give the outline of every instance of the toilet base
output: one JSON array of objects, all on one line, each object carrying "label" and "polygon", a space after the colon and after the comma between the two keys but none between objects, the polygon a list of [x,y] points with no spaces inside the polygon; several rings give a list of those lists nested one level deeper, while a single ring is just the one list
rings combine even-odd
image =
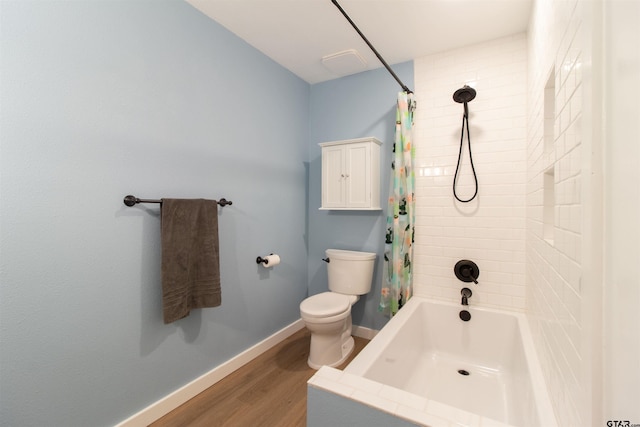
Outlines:
[{"label": "toilet base", "polygon": [[[338,355],[339,359],[332,361],[328,363],[317,363],[322,362],[327,359],[313,352],[314,346],[314,337],[312,333],[311,341],[311,350],[310,355],[307,362],[309,367],[316,370],[323,366],[335,367],[340,365],[346,361],[353,351],[355,346],[354,338],[349,335],[346,340],[343,341],[341,345],[340,352]],[[324,359],[323,361],[319,360],[313,360],[314,356],[319,359]],[[335,355],[334,357],[331,359],[335,359]]]}]

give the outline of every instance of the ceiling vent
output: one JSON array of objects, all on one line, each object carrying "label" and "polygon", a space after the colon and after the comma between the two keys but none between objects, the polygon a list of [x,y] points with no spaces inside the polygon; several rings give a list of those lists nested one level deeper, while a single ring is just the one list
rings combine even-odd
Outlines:
[{"label": "ceiling vent", "polygon": [[322,63],[329,71],[338,76],[345,76],[361,72],[366,70],[367,64],[366,60],[354,49],[349,49],[322,57]]}]

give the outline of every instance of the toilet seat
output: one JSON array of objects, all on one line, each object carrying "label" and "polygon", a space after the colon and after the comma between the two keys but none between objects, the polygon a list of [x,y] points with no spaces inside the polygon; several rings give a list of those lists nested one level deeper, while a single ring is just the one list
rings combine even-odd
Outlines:
[{"label": "toilet seat", "polygon": [[323,318],[337,315],[349,311],[352,303],[352,297],[348,295],[345,295],[333,292],[324,292],[310,297],[301,302],[300,307],[301,312],[304,313],[305,317],[314,318]]}]

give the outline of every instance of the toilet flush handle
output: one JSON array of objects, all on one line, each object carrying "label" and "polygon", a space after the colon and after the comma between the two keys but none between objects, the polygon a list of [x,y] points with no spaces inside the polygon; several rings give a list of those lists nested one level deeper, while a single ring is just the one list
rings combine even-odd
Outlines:
[{"label": "toilet flush handle", "polygon": [[330,261],[330,258],[328,257],[326,258],[321,259],[327,263],[331,262]]}]

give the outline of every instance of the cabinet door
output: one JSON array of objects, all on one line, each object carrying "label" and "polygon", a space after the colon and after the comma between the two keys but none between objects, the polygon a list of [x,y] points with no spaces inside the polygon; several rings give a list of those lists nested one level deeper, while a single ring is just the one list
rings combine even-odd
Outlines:
[{"label": "cabinet door", "polygon": [[370,144],[366,143],[360,144],[352,144],[345,146],[345,166],[346,200],[346,206],[350,208],[371,208],[371,149]]},{"label": "cabinet door", "polygon": [[345,207],[346,200],[345,193],[345,180],[346,180],[344,168],[344,147],[340,146],[331,146],[322,148],[322,208],[340,208]]}]

